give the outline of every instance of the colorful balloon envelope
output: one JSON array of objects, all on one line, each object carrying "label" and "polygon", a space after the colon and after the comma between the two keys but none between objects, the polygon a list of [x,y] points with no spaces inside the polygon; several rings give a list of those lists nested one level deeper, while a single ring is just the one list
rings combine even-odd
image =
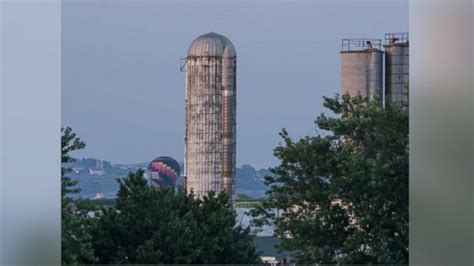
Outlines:
[{"label": "colorful balloon envelope", "polygon": [[161,186],[174,185],[176,182],[180,174],[180,169],[181,169],[180,165],[177,161],[170,157],[166,156],[160,156],[155,159],[149,164],[148,168],[150,175],[152,185],[157,186]]}]

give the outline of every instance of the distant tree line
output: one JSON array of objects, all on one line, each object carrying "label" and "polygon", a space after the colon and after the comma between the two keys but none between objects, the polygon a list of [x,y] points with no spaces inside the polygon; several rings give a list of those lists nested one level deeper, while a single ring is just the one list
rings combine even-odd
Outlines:
[{"label": "distant tree line", "polygon": [[75,167],[81,167],[85,169],[96,169],[98,164],[98,161],[101,161],[102,167],[104,169],[112,168],[112,164],[109,161],[101,160],[93,158],[81,158],[83,159],[72,158],[72,159],[69,163],[65,163],[64,166],[68,168]]}]

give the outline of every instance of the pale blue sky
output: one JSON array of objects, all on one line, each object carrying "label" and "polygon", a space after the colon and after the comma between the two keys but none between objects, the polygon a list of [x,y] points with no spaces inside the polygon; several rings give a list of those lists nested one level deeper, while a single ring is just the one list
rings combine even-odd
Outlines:
[{"label": "pale blue sky", "polygon": [[185,57],[188,46],[199,35],[212,31],[225,35],[234,43],[238,56],[237,79],[237,165],[250,164],[256,167],[268,167],[278,162],[273,156],[273,149],[281,142],[278,133],[284,126],[294,138],[315,133],[313,120],[323,111],[322,96],[334,96],[340,89],[340,57],[341,39],[355,37],[383,38],[385,33],[408,31],[408,1],[316,1],[312,2],[228,1],[200,1],[196,4],[189,1],[168,2],[158,1],[104,1],[75,3],[67,0],[62,7],[62,125],[72,127],[87,144],[87,148],[75,155],[79,157],[93,157],[119,163],[145,162],[161,155],[168,155],[183,161],[185,73],[179,71],[180,58]]}]

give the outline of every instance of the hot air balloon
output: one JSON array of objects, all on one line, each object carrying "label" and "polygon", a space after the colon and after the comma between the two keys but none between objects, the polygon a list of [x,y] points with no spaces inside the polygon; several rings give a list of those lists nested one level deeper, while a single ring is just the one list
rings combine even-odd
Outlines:
[{"label": "hot air balloon", "polygon": [[165,186],[174,185],[179,177],[181,168],[179,163],[174,159],[170,157],[166,156],[160,156],[155,159],[149,164],[148,168],[149,174],[151,181],[152,186]]}]

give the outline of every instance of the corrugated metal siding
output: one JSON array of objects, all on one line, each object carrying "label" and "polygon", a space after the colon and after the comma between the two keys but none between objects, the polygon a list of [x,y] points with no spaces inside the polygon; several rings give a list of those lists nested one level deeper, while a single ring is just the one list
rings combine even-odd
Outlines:
[{"label": "corrugated metal siding", "polygon": [[209,33],[199,37],[193,42],[188,50],[188,56],[186,60],[186,68],[185,129],[185,175],[187,179],[186,189],[199,197],[203,197],[211,190],[218,192],[222,190],[227,190],[233,195],[235,191],[236,124],[236,62],[235,49],[228,39],[215,33]]},{"label": "corrugated metal siding", "polygon": [[362,96],[371,99],[377,94],[381,95],[383,86],[383,75],[382,71],[383,67],[383,56],[381,51],[377,49],[373,49],[371,50],[348,52],[341,52],[341,90],[343,94],[347,93],[354,97],[359,94]]},{"label": "corrugated metal siding", "polygon": [[224,51],[222,60],[223,64],[222,72],[223,90],[223,143],[222,160],[223,158],[222,189],[233,195],[235,191],[236,159],[236,79],[236,59],[231,54],[230,50],[227,46]]},{"label": "corrugated metal siding", "polygon": [[407,102],[408,98],[407,92],[405,87],[408,83],[409,79],[409,48],[408,44],[395,44],[391,45],[385,45],[385,83],[386,93],[389,102],[396,102],[400,101]]}]

